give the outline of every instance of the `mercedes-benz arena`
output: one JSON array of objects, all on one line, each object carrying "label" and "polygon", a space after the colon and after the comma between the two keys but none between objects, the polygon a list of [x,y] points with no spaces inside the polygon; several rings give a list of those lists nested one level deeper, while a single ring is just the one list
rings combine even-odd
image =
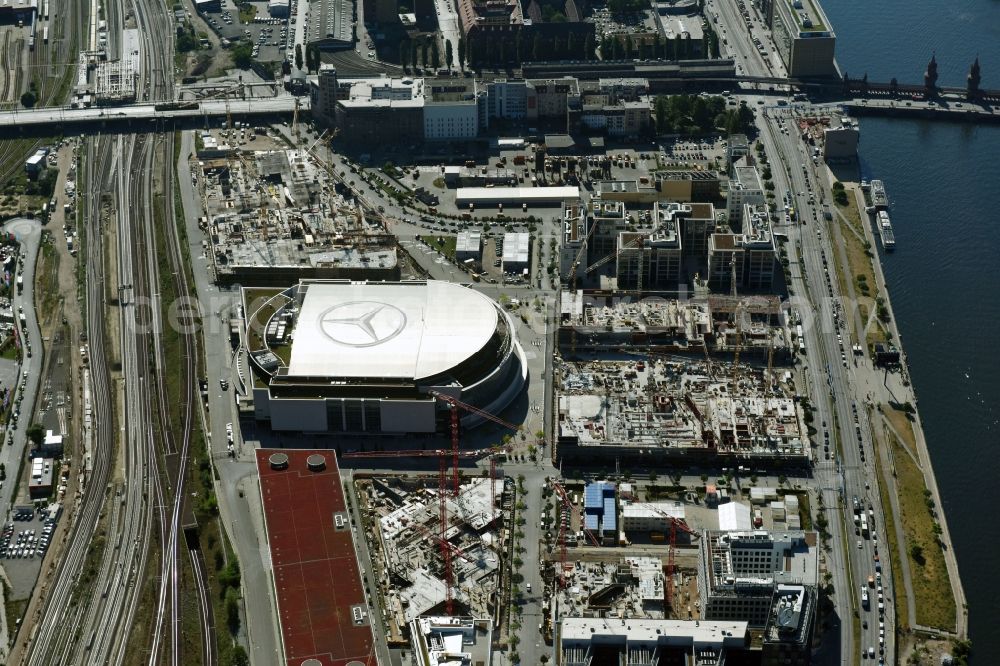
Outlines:
[{"label": "mercedes-benz arena", "polygon": [[[492,413],[500,413],[522,391],[527,379],[526,355],[516,338],[512,318],[493,300],[469,287],[438,281],[370,282],[303,280],[295,287],[270,295],[244,288],[245,327],[244,338],[255,377],[253,390],[255,418],[270,422],[271,430],[309,432],[427,433],[445,430],[449,406],[431,394],[436,391]],[[462,426],[479,425],[481,418],[462,411]]]}]

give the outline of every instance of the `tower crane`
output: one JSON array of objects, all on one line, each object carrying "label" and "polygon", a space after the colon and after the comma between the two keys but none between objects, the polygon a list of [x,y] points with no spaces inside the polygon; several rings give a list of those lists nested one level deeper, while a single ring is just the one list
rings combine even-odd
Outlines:
[{"label": "tower crane", "polygon": [[[597,228],[598,225],[595,219],[575,257],[568,276],[567,281],[569,292],[575,296],[577,285],[578,272],[581,261],[587,250],[591,239]],[[571,330],[571,355],[575,357],[576,353],[576,340],[577,336],[576,327],[572,325]],[[584,209],[583,216],[585,221],[587,218],[586,209]]]},{"label": "tower crane", "polygon": [[731,294],[735,302],[734,309],[734,322],[736,330],[736,338],[732,379],[734,386],[737,380],[738,366],[742,343],[743,330],[742,326],[743,304],[741,300],[737,300],[737,285],[735,252],[731,259],[730,268]]},{"label": "tower crane", "polygon": [[[563,486],[557,482],[553,481],[551,485],[559,496],[564,508],[577,517],[580,522],[581,529],[590,542],[595,546],[600,546],[600,543],[590,530],[586,529],[583,518],[579,513],[571,501]],[[565,578],[567,554],[566,539],[565,540],[566,525],[560,518],[560,525],[558,541],[559,551],[559,561],[558,578],[560,586],[565,586]]]},{"label": "tower crane", "polygon": [[669,549],[665,577],[665,599],[667,606],[673,607],[674,585],[673,580],[676,569],[675,558],[677,535],[678,530],[682,531],[695,538],[700,536],[686,524],[686,522],[671,515],[651,504],[642,504],[647,508],[666,519],[669,527]]},{"label": "tower crane", "polygon": [[[452,480],[452,496],[459,497],[459,457],[477,457],[488,453],[490,461],[490,476],[491,518],[495,519],[497,514],[495,502],[496,490],[496,476],[495,457],[505,447],[494,447],[489,449],[463,452],[459,451],[460,427],[459,408],[515,431],[518,427],[494,415],[439,391],[431,390],[428,394],[449,405],[450,415],[451,457],[453,465]],[[447,589],[447,611],[451,616],[453,607],[451,592],[453,577],[450,546],[445,538],[448,522],[447,506],[448,486],[448,449],[437,450],[365,452],[356,452],[345,454],[344,458],[365,457],[438,457],[439,463],[438,493],[439,513],[439,534],[437,538],[440,545],[445,572],[445,582]]]}]

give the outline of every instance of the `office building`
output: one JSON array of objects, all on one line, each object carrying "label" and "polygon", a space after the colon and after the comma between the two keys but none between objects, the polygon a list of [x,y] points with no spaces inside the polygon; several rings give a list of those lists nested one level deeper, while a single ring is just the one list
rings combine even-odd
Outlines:
[{"label": "office building", "polygon": [[727,199],[727,217],[731,228],[737,230],[741,228],[743,211],[746,203],[761,204],[766,203],[765,192],[758,170],[755,166],[735,166],[729,184]]},{"label": "office building", "polygon": [[814,591],[818,581],[818,562],[817,533],[794,531],[777,533],[759,530],[743,532],[725,532],[711,531],[703,533],[699,545],[698,587],[703,619],[718,621],[747,621],[751,628],[762,629],[768,625],[774,605],[781,600],[775,597],[782,585],[806,586]]},{"label": "office building", "polygon": [[557,664],[561,666],[588,666],[594,664],[626,664],[630,666],[655,666],[660,664],[710,666],[725,666],[730,656],[735,664],[740,658],[746,659],[750,650],[751,641],[747,623],[743,621],[711,622],[688,620],[566,617],[559,623]]},{"label": "office building", "polygon": [[768,10],[764,15],[770,17],[770,25],[777,50],[785,66],[789,77],[832,77],[838,75],[834,55],[836,37],[831,25],[817,0],[770,0]]}]

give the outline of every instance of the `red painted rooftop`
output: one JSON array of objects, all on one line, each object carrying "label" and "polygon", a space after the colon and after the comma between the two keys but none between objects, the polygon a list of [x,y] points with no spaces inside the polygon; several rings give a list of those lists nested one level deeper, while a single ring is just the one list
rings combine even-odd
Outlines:
[{"label": "red painted rooftop", "polygon": [[[376,666],[372,631],[366,622],[360,625],[355,623],[352,609],[359,607],[367,614],[364,594],[339,472],[334,452],[306,450],[258,450],[256,454],[285,656],[286,666],[315,666],[314,659],[324,666]],[[312,472],[306,461],[314,453],[325,457],[325,469]],[[275,470],[269,462],[271,454],[287,454],[287,468]],[[341,530],[335,526],[335,516],[342,513],[346,524]]]}]

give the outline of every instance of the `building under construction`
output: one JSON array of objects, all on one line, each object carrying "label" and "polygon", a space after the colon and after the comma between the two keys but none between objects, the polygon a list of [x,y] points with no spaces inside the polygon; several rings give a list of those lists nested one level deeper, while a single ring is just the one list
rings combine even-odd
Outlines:
[{"label": "building under construction", "polygon": [[373,567],[382,586],[381,594],[391,642],[404,641],[417,619],[427,615],[468,616],[490,619],[492,627],[500,621],[509,534],[506,523],[511,514],[509,484],[486,477],[477,477],[460,484],[458,494],[440,484],[437,478],[388,477],[357,479],[356,489],[363,512]]},{"label": "building under construction", "polygon": [[789,385],[775,373],[745,365],[690,360],[678,357],[648,357],[641,360],[597,360],[580,363],[556,363],[555,370],[558,407],[557,458],[574,462],[608,460],[633,463],[658,464],[668,461],[698,462],[732,458],[766,461],[798,465],[808,460],[809,446],[803,415]]},{"label": "building under construction", "polygon": [[571,359],[582,353],[608,352],[690,354],[700,358],[706,355],[731,354],[738,349],[745,358],[770,358],[772,363],[784,364],[791,360],[792,335],[787,316],[778,297],[762,295],[735,296],[713,295],[687,299],[652,297],[636,299],[621,294],[579,291],[561,293],[559,343],[561,356]]},{"label": "building under construction", "polygon": [[399,280],[400,270],[395,240],[377,221],[367,219],[359,206],[328,177],[327,173],[306,150],[243,151],[231,148],[207,132],[200,137],[201,148],[202,192],[207,216],[202,222],[207,228],[212,243],[211,252],[217,281],[222,284],[238,283],[247,286],[265,286],[290,283],[302,278]]}]

